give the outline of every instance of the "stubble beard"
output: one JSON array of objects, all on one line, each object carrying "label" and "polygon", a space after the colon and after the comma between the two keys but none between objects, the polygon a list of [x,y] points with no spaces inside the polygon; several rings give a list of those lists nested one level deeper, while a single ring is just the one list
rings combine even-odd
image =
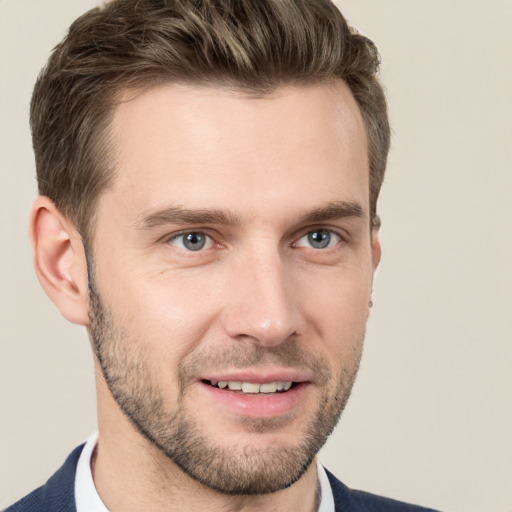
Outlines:
[{"label": "stubble beard", "polygon": [[[163,396],[153,372],[142,340],[134,340],[125,334],[101,299],[94,285],[93,272],[89,271],[89,285],[90,315],[89,336],[107,386],[121,410],[139,432],[188,475],[205,486],[227,495],[251,495],[272,493],[289,487],[304,474],[335,427],[348,400],[359,367],[364,331],[354,343],[350,361],[341,368],[335,385],[328,365],[322,358],[305,354],[291,341],[270,352],[254,343],[241,349],[211,356],[209,352],[191,362],[180,364],[178,375],[179,386],[177,406],[172,411],[166,408]],[[207,436],[187,409],[187,385],[197,369],[207,361],[212,362],[212,358],[240,367],[249,367],[265,360],[284,366],[300,365],[313,370],[318,382],[323,383],[324,392],[316,410],[299,444],[294,446],[274,446],[263,449],[249,446],[221,446]],[[242,427],[264,435],[279,431],[279,419],[250,420]]]}]

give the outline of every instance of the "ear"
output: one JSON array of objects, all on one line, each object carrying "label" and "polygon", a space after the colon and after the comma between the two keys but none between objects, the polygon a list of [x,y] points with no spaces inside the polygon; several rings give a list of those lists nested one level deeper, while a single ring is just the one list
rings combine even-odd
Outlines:
[{"label": "ear", "polygon": [[379,233],[379,227],[373,227],[371,235],[371,242],[372,262],[374,275],[380,262],[381,258],[381,247]]},{"label": "ear", "polygon": [[379,235],[379,227],[373,227],[371,234],[371,254],[373,271],[372,282],[372,289],[370,297],[369,304],[370,310],[373,306],[373,299],[374,289],[376,274],[381,258],[381,247]]},{"label": "ear", "polygon": [[40,196],[33,203],[30,216],[30,236],[33,252],[33,260],[36,273],[39,281],[48,296],[66,319],[73,323],[86,326],[89,322],[88,307],[88,287],[87,268],[84,250],[81,237],[73,225],[56,207],[48,197]]}]

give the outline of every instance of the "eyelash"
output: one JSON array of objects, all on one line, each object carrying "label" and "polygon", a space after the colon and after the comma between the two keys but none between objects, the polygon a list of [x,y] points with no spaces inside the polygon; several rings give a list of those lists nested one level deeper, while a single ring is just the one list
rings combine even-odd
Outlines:
[{"label": "eyelash", "polygon": [[[314,234],[322,233],[328,236],[328,241],[326,247],[308,247],[314,250],[324,251],[333,248],[338,245],[344,241],[343,237],[337,232],[331,229],[327,228],[315,228],[309,230],[305,233],[291,245],[297,248],[300,241],[306,237],[310,237]],[[314,242],[310,239],[309,242],[314,243],[317,241]],[[321,243],[325,240],[323,240],[319,243]],[[334,240],[334,242],[331,246],[331,244]]]},{"label": "eyelash", "polygon": [[[187,253],[202,252],[213,247],[215,243],[214,237],[205,231],[199,230],[188,230],[177,233],[165,238],[164,240],[165,244],[174,245],[171,243],[182,240],[181,247],[176,247]],[[335,248],[339,244],[344,242],[345,238],[339,233],[333,229],[322,227],[309,229],[291,243],[290,246],[294,248],[300,248],[299,242],[303,239],[311,236],[314,234],[322,233],[328,236],[327,247],[312,247],[310,244],[308,248],[313,250],[324,251]],[[204,245],[201,246],[196,250],[185,247],[183,242],[185,236],[196,236],[200,238],[203,237],[205,240]],[[310,238],[309,242],[315,243]],[[320,244],[325,240],[321,240]],[[334,239],[334,244],[331,244]]]},{"label": "eyelash", "polygon": [[[184,241],[185,236],[193,236],[201,237],[205,239],[205,245],[208,245],[208,249],[213,246],[215,242],[214,238],[205,231],[197,230],[191,230],[187,231],[183,231],[166,238],[164,243],[171,245],[173,242],[181,240]],[[188,249],[185,247],[178,247],[183,251],[192,253],[196,252],[200,252],[206,249],[203,246],[196,250]],[[183,243],[180,245],[184,245]]]}]

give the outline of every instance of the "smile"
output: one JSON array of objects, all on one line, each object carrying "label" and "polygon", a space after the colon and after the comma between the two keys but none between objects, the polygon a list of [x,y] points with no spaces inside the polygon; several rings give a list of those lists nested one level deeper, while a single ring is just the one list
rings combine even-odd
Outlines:
[{"label": "smile", "polygon": [[237,381],[220,381],[210,380],[204,382],[214,387],[221,389],[228,389],[231,391],[237,391],[246,394],[256,394],[261,393],[265,394],[276,393],[282,393],[290,390],[294,383],[290,381],[286,382],[279,381],[260,384],[256,383]]}]

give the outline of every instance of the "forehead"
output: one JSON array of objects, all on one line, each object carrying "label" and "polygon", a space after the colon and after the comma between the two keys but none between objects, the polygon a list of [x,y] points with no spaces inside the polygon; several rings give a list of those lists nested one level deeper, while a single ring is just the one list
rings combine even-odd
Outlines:
[{"label": "forehead", "polygon": [[116,179],[105,195],[129,203],[130,209],[147,210],[167,202],[198,208],[208,207],[258,212],[271,204],[280,204],[282,208],[292,208],[306,197],[311,203],[344,200],[358,200],[366,209],[368,200],[368,163],[366,133],[359,109],[347,86],[340,81],[322,85],[280,88],[266,96],[256,98],[228,89],[170,84],[139,93],[127,93],[114,112],[111,129],[116,155]]}]

